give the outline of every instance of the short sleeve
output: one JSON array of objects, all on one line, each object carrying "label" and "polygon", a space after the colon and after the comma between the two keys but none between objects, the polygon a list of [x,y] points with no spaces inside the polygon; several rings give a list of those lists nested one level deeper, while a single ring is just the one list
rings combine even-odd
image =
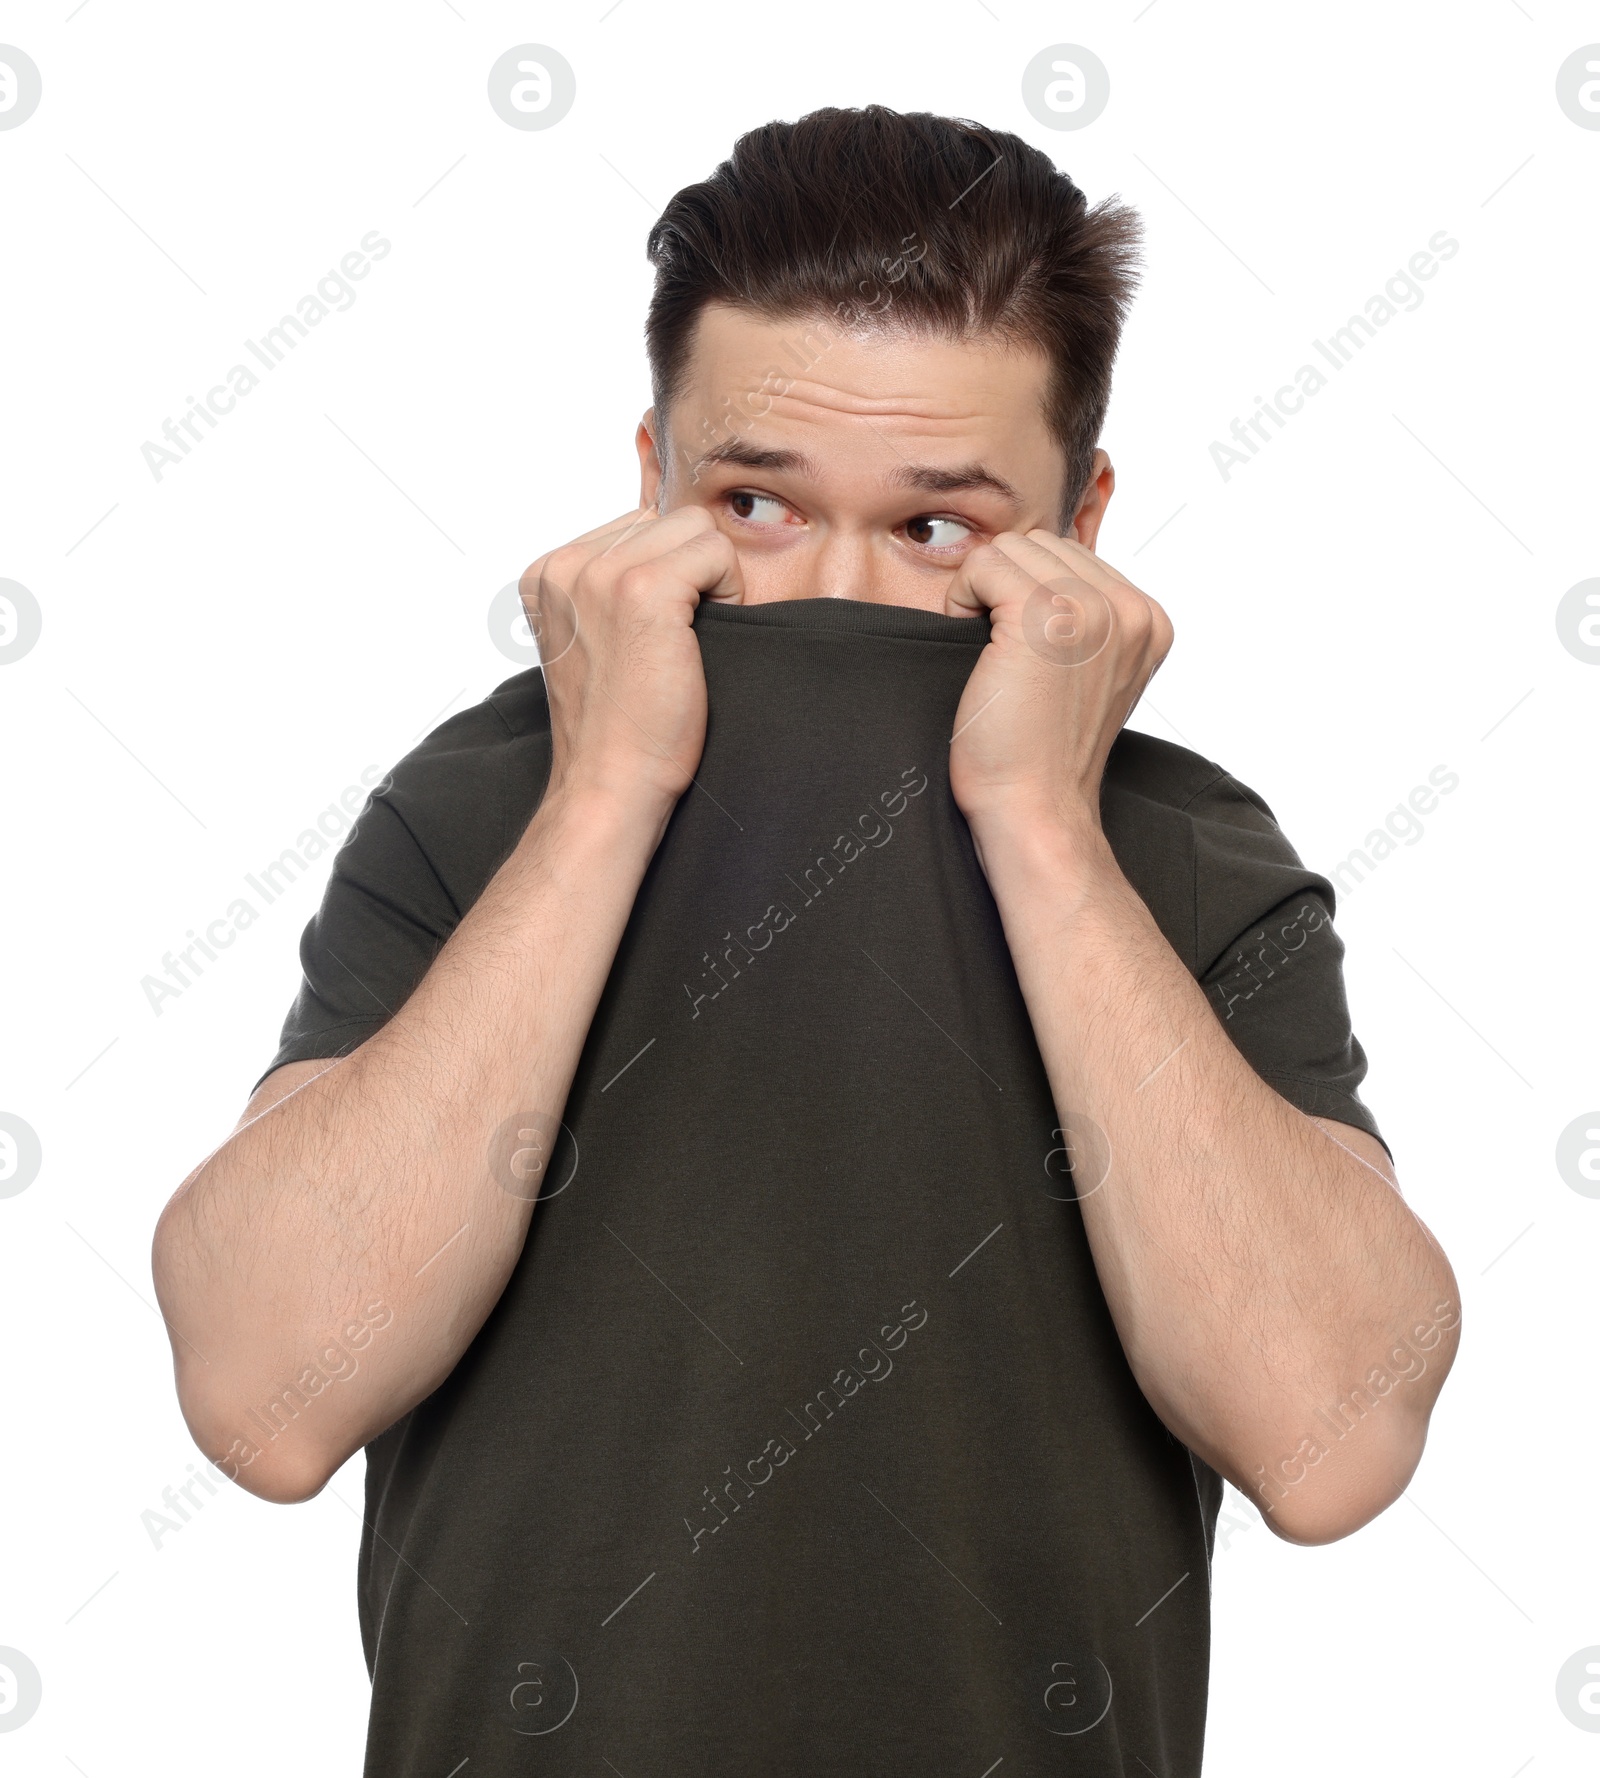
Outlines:
[{"label": "short sleeve", "polygon": [[300,943],[301,985],[284,1024],[277,1053],[256,1086],[276,1069],[293,1062],[345,1056],[387,1023],[419,983],[460,917],[447,891],[398,810],[381,790],[369,802],[337,854],[321,905],[305,929]]},{"label": "short sleeve", "polygon": [[1366,1055],[1353,1032],[1343,976],[1344,945],[1334,927],[1335,891],[1328,879],[1306,868],[1261,797],[1223,771],[1192,798],[1185,810],[1193,823],[1196,957],[1195,974],[1224,1030],[1258,1075],[1305,1114],[1349,1123],[1388,1145],[1358,1091],[1368,1069]]},{"label": "short sleeve", "polygon": [[514,847],[543,795],[550,764],[548,707],[541,674],[536,667],[503,682],[484,700],[447,718],[395,765],[373,792],[336,856],[320,908],[303,932],[300,948],[302,980],[266,1075],[288,1063],[345,1056],[383,1027],[414,992],[439,952]]}]

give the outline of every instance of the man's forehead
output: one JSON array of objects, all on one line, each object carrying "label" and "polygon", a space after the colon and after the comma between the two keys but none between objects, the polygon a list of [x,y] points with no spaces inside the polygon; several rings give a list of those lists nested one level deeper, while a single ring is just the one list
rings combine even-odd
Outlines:
[{"label": "man's forehead", "polygon": [[727,399],[744,400],[800,423],[825,423],[833,417],[912,422],[936,429],[1013,416],[1019,408],[1039,407],[1049,366],[1042,351],[982,335],[964,340],[885,326],[847,329],[823,317],[770,318],[714,305],[708,305],[697,322],[681,390],[684,399],[719,405]]}]

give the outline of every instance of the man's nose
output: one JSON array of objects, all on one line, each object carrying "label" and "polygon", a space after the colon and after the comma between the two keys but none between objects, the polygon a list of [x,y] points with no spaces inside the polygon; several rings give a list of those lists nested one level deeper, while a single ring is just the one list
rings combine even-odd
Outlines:
[{"label": "man's nose", "polygon": [[845,598],[870,602],[876,597],[877,559],[864,532],[834,529],[819,544],[814,564],[815,596]]}]

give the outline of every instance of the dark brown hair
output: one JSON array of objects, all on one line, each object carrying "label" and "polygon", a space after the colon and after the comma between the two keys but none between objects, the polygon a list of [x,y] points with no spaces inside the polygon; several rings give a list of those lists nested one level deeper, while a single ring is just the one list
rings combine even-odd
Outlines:
[{"label": "dark brown hair", "polygon": [[1119,335],[1138,280],[1140,224],[1135,212],[1111,198],[1090,209],[1082,191],[1043,154],[1013,134],[927,113],[902,114],[877,105],[856,109],[828,108],[749,131],[708,179],[677,191],[651,230],[647,252],[657,274],[645,332],[657,410],[663,418],[681,388],[699,313],[708,302],[723,302],[771,319],[836,316],[847,325],[878,324],[961,339],[983,334],[1042,349],[1053,367],[1043,400],[1046,422],[1066,455],[1067,519],[1086,487],[1107,407]]}]

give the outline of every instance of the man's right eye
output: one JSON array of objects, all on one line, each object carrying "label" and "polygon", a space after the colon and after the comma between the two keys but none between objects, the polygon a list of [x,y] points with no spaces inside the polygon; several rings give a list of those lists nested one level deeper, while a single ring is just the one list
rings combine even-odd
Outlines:
[{"label": "man's right eye", "polygon": [[746,490],[736,490],[727,496],[729,506],[734,515],[742,520],[759,524],[781,524],[788,510],[784,503],[773,497]]}]

